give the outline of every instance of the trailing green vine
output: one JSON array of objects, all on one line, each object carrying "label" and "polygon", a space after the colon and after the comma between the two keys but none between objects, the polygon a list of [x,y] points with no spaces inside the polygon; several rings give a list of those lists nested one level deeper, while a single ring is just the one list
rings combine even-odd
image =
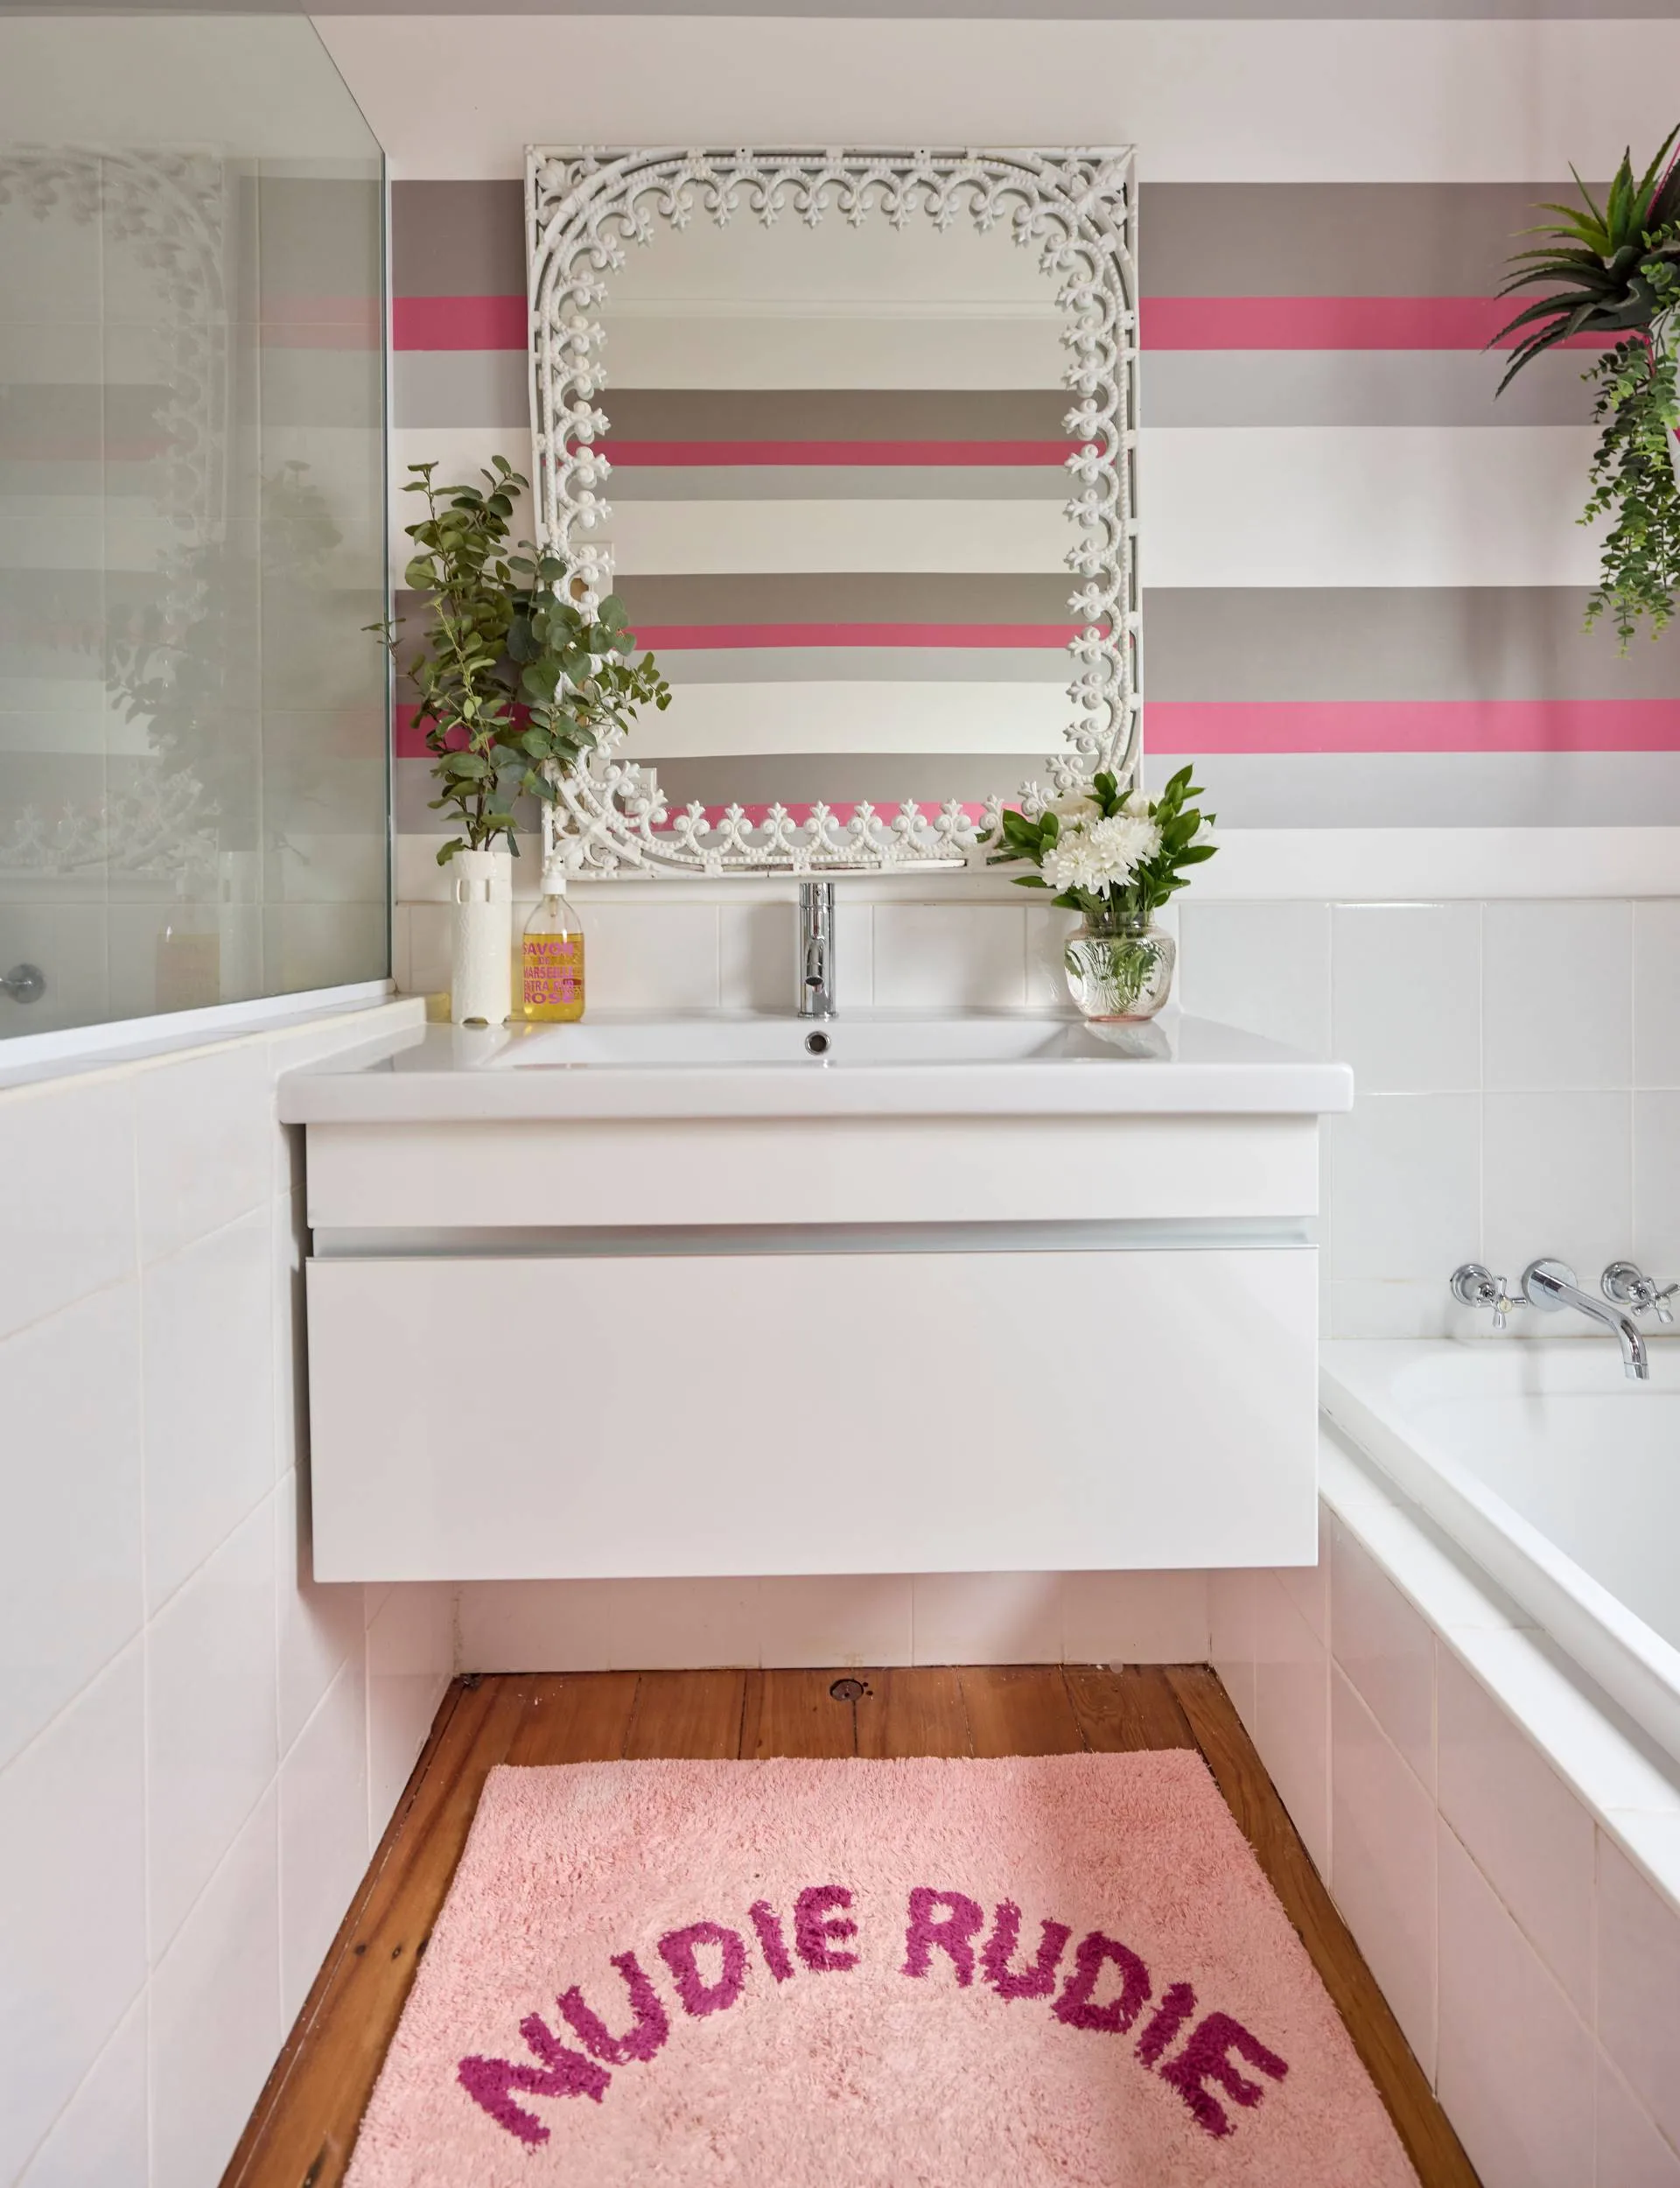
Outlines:
[{"label": "trailing green vine", "polygon": [[1674,433],[1680,418],[1675,382],[1680,336],[1680,156],[1669,158],[1680,131],[1676,127],[1637,179],[1626,151],[1601,207],[1576,173],[1582,205],[1546,204],[1540,208],[1560,217],[1529,231],[1544,242],[1516,255],[1501,297],[1543,284],[1550,292],[1526,305],[1494,339],[1519,335],[1499,393],[1537,356],[1575,336],[1597,335],[1614,344],[1582,377],[1598,389],[1592,417],[1600,430],[1583,524],[1610,521],[1602,543],[1600,579],[1586,607],[1586,624],[1611,619],[1624,654],[1642,619],[1653,638],[1674,619],[1676,590],[1680,587],[1680,483]]}]

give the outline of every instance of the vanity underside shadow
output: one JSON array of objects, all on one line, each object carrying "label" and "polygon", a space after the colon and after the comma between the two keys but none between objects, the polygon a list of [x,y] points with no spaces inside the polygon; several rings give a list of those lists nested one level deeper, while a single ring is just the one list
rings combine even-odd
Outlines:
[{"label": "vanity underside shadow", "polygon": [[610,1759],[999,1756],[1193,1748],[1200,1751],[1312,1960],[1394,2121],[1424,2188],[1476,2188],[1476,2177],[1377,1986],[1325,1890],[1221,1683],[1206,1666],[1033,1667],[710,1671],[487,1676],[456,1680],[444,1701],[427,1745],[223,2178],[222,2188],[336,2188],[346,2168],[357,2128],[459,1858],[486,1776],[498,1764],[538,1765]]}]

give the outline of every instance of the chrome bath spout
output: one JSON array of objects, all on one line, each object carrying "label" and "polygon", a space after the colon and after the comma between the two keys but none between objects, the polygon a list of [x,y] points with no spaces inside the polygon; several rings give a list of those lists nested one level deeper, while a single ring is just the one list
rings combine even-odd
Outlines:
[{"label": "chrome bath spout", "polygon": [[1579,1289],[1572,1269],[1559,1260],[1543,1259],[1531,1264],[1523,1275],[1522,1291],[1529,1304],[1544,1312],[1558,1312],[1568,1307],[1586,1315],[1617,1336],[1626,1376],[1630,1379],[1648,1380],[1648,1364],[1645,1339],[1630,1315],[1614,1303]]}]

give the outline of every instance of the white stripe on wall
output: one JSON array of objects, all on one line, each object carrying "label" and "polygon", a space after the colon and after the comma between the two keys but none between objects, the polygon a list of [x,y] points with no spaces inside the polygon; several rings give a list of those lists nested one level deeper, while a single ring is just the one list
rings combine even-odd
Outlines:
[{"label": "white stripe on wall", "polygon": [[[1597,573],[1596,537],[1575,522],[1585,499],[1592,431],[1562,427],[1147,428],[1140,438],[1145,582],[1158,587],[1591,586]],[[773,570],[1057,572],[1074,532],[1050,502],[836,502],[620,503],[612,520],[621,575]],[[529,436],[515,428],[410,428],[393,434],[395,490],[407,462],[438,456],[444,478],[468,475],[498,450],[528,468]],[[403,559],[400,527],[416,520],[416,499],[393,491],[396,568]]]},{"label": "white stripe on wall", "polygon": [[[602,354],[609,375],[608,404],[612,386],[678,389],[742,388],[996,389],[1061,387],[1066,364],[1059,314],[1041,319],[921,320],[847,316],[629,317],[604,313],[606,337]],[[994,238],[1000,251],[1011,249],[1006,237]]]},{"label": "white stripe on wall", "polygon": [[[850,753],[1050,753],[1061,749],[1072,711],[1064,685],[984,683],[858,682],[712,684],[684,686],[666,713],[640,715],[626,755],[645,761],[714,754]],[[719,781],[727,794],[726,767],[719,765]]]},{"label": "white stripe on wall", "polygon": [[[1656,146],[1670,126],[1680,63],[1680,21],[1642,20],[1624,32],[1601,20],[1138,20],[1120,22],[802,20],[662,17],[654,34],[636,17],[472,13],[320,17],[316,26],[400,177],[520,177],[527,143],[612,144],[1137,144],[1149,181],[1547,181],[1569,172],[1609,175],[1627,144]],[[438,86],[451,90],[450,126],[437,126]]]}]

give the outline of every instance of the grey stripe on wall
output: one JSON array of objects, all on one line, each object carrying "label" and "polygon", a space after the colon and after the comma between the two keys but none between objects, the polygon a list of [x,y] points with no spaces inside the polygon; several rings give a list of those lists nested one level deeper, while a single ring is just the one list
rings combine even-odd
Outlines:
[{"label": "grey stripe on wall", "polygon": [[[1194,184],[1148,182],[1140,185],[1141,284],[1143,296],[1488,296],[1521,231],[1533,223],[1536,203],[1573,197],[1572,182],[1483,183]],[[522,188],[516,180],[399,181],[393,185],[392,284],[397,296],[522,294],[525,291]],[[1326,12],[1340,17],[1358,11],[1338,4]],[[1278,10],[1269,4],[1256,11],[1272,18]]]},{"label": "grey stripe on wall", "polygon": [[[856,573],[836,575],[798,572],[736,575],[644,576],[627,581],[622,593],[634,622],[646,626],[727,623],[839,622],[1067,623],[1072,579],[1054,574]],[[398,594],[397,614],[414,617],[421,612],[417,595]]]},{"label": "grey stripe on wall", "polygon": [[[1190,760],[1223,829],[1680,825],[1680,754],[1557,753],[1211,755]],[[656,769],[662,789],[672,806],[732,796],[746,803],[840,798],[836,755],[825,753],[664,761]],[[860,761],[856,795],[874,800],[980,803],[1043,774],[1044,754],[879,755]],[[395,763],[396,825],[401,832],[442,836],[445,824],[426,808],[433,791],[427,761],[416,758]],[[1187,755],[1145,755],[1144,781],[1156,791]]]},{"label": "grey stripe on wall", "polygon": [[1554,827],[1664,825],[1680,824],[1680,754],[1581,752],[1534,753],[1144,755],[1145,785],[1155,791],[1187,759],[1208,789],[1221,828]]},{"label": "grey stripe on wall", "polygon": [[1680,650],[1642,639],[1620,659],[1612,631],[1583,629],[1584,593],[1575,587],[1471,587],[1159,589],[1144,592],[1147,697],[1161,700],[1244,700],[1667,698],[1680,695]]},{"label": "grey stripe on wall", "polygon": [[[1497,400],[1494,394],[1506,361],[1499,354],[1450,350],[1145,351],[1142,362],[1141,416],[1145,427],[1436,425],[1493,426],[1583,425],[1591,421],[1592,396],[1580,376],[1589,357],[1572,352],[1540,358]],[[470,424],[529,431],[528,366],[521,351],[398,351],[394,359],[394,423],[402,427],[452,429]],[[601,401],[616,432],[632,438],[640,391],[608,387]],[[762,396],[741,396],[741,438],[775,437],[771,426],[752,415]],[[1036,427],[1021,438],[1060,437],[1059,415],[1043,435]],[[926,437],[969,438],[952,423]],[[612,483],[615,495],[634,490],[622,471]],[[686,438],[672,431],[646,438]]]},{"label": "grey stripe on wall", "polygon": [[676,688],[695,684],[774,683],[980,683],[1069,685],[1077,671],[1066,649],[1054,648],[850,646],[780,648],[772,647],[661,649],[657,656],[661,670]]}]

